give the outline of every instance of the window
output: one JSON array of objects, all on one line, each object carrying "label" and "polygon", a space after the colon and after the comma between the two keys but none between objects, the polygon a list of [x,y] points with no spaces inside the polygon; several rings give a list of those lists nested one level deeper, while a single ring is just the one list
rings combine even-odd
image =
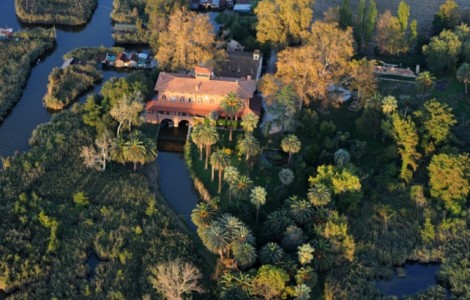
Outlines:
[{"label": "window", "polygon": [[185,100],[184,96],[181,96],[180,98],[180,102],[185,102]]},{"label": "window", "polygon": [[170,100],[171,102],[175,102],[177,98],[176,96],[172,95],[171,97],[170,95]]},{"label": "window", "polygon": [[212,98],[210,98],[209,102],[210,100],[210,104],[214,104],[214,99]]},{"label": "window", "polygon": [[166,95],[162,95],[162,101],[167,101],[167,99]]},{"label": "window", "polygon": [[189,104],[190,103],[192,102],[192,98],[190,96],[188,99]]},{"label": "window", "polygon": [[201,97],[198,97],[197,100],[198,103],[202,103],[203,101]]}]

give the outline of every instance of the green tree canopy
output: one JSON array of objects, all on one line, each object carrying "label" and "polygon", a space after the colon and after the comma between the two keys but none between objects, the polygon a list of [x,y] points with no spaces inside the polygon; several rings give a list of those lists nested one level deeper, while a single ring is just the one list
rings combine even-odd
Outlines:
[{"label": "green tree canopy", "polygon": [[465,89],[465,95],[469,94],[468,93],[468,85],[470,82],[470,64],[468,63],[463,63],[457,70],[456,74],[457,80],[463,83],[464,83]]},{"label": "green tree canopy", "polygon": [[452,108],[445,103],[440,102],[435,99],[430,100],[425,102],[423,110],[415,112],[415,116],[417,116],[422,123],[420,129],[424,134],[423,138],[427,139],[431,139],[432,142],[437,145],[441,144],[449,138],[451,134],[451,127],[457,123],[452,112]]},{"label": "green tree canopy", "polygon": [[396,112],[392,117],[393,136],[398,146],[398,150],[400,155],[402,159],[402,165],[401,169],[400,176],[405,182],[410,182],[412,178],[414,172],[418,167],[417,161],[420,159],[421,155],[416,149],[419,143],[419,138],[415,123],[414,123],[409,115],[406,119],[400,117]]},{"label": "green tree canopy", "polygon": [[459,38],[457,34],[449,30],[444,30],[437,36],[432,37],[430,43],[423,46],[422,51],[426,58],[427,64],[431,71],[435,73],[441,73],[447,71],[455,71],[458,62],[462,51],[462,43]]},{"label": "green tree canopy", "polygon": [[456,214],[460,214],[462,209],[465,205],[468,196],[470,191],[470,159],[467,153],[462,154],[439,154],[433,156],[428,167],[429,173],[429,183],[431,196],[435,198],[443,200],[447,209]]},{"label": "green tree canopy", "polygon": [[289,281],[289,276],[286,271],[278,267],[270,265],[264,265],[259,268],[257,273],[252,282],[253,286],[253,290],[255,294],[265,298],[266,299],[272,299],[280,296],[286,287],[287,282]]}]

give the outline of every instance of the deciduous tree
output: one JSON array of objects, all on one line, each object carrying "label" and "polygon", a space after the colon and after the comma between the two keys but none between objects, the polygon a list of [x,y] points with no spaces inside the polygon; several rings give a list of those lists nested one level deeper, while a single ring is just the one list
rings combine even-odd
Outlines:
[{"label": "deciduous tree", "polygon": [[449,30],[444,30],[437,36],[432,37],[429,44],[423,46],[422,51],[426,57],[426,61],[429,69],[435,73],[441,73],[447,71],[455,71],[462,49],[462,43],[459,38],[457,34]]},{"label": "deciduous tree", "polygon": [[467,153],[463,154],[441,154],[433,156],[428,167],[429,173],[429,183],[431,196],[435,198],[443,200],[447,209],[456,214],[459,214],[464,206],[470,191],[470,159]]},{"label": "deciduous tree", "polygon": [[275,77],[284,84],[292,87],[300,99],[308,106],[313,99],[321,100],[325,100],[328,92],[328,87],[333,84],[340,82],[348,71],[347,67],[350,59],[354,52],[353,46],[352,29],[341,30],[334,24],[321,22],[317,21],[312,25],[310,33],[305,44],[299,47],[291,48],[279,52],[277,66],[277,70]]},{"label": "deciduous tree", "polygon": [[119,123],[117,130],[117,136],[119,136],[122,125],[127,123],[129,132],[131,129],[131,125],[139,125],[140,121],[139,114],[143,110],[144,106],[143,101],[143,97],[140,91],[136,91],[130,94],[126,94],[112,107],[110,111],[110,115]]},{"label": "deciduous tree", "polygon": [[452,29],[460,23],[461,17],[459,7],[455,0],[446,0],[439,8],[438,12],[435,14],[433,22],[433,27],[435,34],[440,33],[444,29]]},{"label": "deciduous tree", "polygon": [[195,267],[192,263],[184,262],[180,260],[175,260],[175,261],[158,264],[150,269],[151,276],[149,277],[149,281],[157,291],[163,293],[165,297],[171,300],[182,300],[186,296],[190,295],[195,292],[200,293],[205,293],[199,282],[203,278],[202,274],[197,267]]},{"label": "deciduous tree", "polygon": [[396,142],[399,149],[398,150],[402,160],[402,164],[401,168],[400,177],[407,183],[411,181],[414,172],[418,167],[417,161],[420,159],[421,155],[416,149],[419,143],[419,138],[415,123],[412,120],[409,116],[405,119],[401,117],[396,113],[392,115],[391,121],[392,119],[393,136]]},{"label": "deciduous tree", "polygon": [[384,54],[397,55],[408,51],[408,44],[407,44],[405,32],[402,31],[402,26],[399,19],[391,14],[390,10],[386,10],[383,14],[380,15],[377,24],[377,28],[376,41],[378,45],[380,52]]},{"label": "deciduous tree", "polygon": [[166,30],[162,31],[159,38],[158,47],[156,51],[156,57],[161,68],[165,70],[177,71],[193,69],[194,65],[210,62],[214,58],[215,48],[214,50],[215,42],[214,30],[207,15],[190,12],[184,8],[175,10],[170,17],[167,25]]},{"label": "deciduous tree", "polygon": [[282,293],[286,287],[286,285],[289,280],[289,276],[286,271],[280,268],[270,265],[263,265],[258,271],[252,283],[255,294],[263,297],[268,300],[278,297],[280,297]]},{"label": "deciduous tree", "polygon": [[257,34],[257,39],[260,43],[269,42],[274,44],[279,47],[283,47],[300,44],[308,33],[309,28],[313,17],[313,0],[261,0],[258,4],[254,11],[258,18],[258,22],[256,26]]}]

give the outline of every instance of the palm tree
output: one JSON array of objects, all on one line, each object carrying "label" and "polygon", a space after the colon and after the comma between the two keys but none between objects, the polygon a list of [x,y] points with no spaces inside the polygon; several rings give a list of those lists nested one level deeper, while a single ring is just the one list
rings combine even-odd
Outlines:
[{"label": "palm tree", "polygon": [[335,164],[340,168],[344,168],[350,161],[350,155],[348,151],[344,149],[340,148],[335,152],[334,157]]},{"label": "palm tree", "polygon": [[314,265],[314,266],[317,271],[324,271],[330,269],[334,262],[334,256],[331,252],[332,248],[331,244],[325,239],[324,238],[320,238],[314,241],[315,256]]},{"label": "palm tree", "polygon": [[265,228],[265,232],[266,232],[273,236],[277,239],[281,238],[285,231],[287,227],[294,224],[294,222],[287,211],[283,209],[277,210],[269,214],[264,224]]},{"label": "palm tree", "polygon": [[239,141],[237,146],[240,153],[246,156],[246,160],[249,168],[247,169],[252,169],[251,158],[257,155],[261,152],[261,148],[259,142],[254,136],[250,135],[248,136],[247,136],[243,139]]},{"label": "palm tree", "polygon": [[278,244],[273,242],[270,242],[261,248],[260,253],[260,260],[262,264],[269,264],[274,265],[280,262],[281,262],[285,255],[284,251]]},{"label": "palm tree", "polygon": [[416,85],[418,92],[425,95],[429,93],[433,87],[434,87],[436,78],[428,71],[427,71],[420,73],[416,78]]},{"label": "palm tree", "polygon": [[196,205],[196,206],[192,211],[191,215],[191,219],[196,226],[199,227],[205,227],[209,225],[212,220],[212,218],[215,213],[209,204],[205,202],[201,202]]},{"label": "palm tree", "polygon": [[239,244],[246,243],[255,244],[255,237],[254,237],[252,232],[249,228],[242,224],[239,226],[232,233],[232,237],[233,241]]},{"label": "palm tree", "polygon": [[217,142],[218,140],[218,134],[215,128],[208,124],[206,124],[201,126],[200,131],[200,139],[201,143],[205,146],[206,151],[205,166],[206,171],[208,168],[209,159],[211,150],[211,146]]},{"label": "palm tree", "polygon": [[134,165],[134,170],[135,172],[138,163],[143,164],[147,162],[151,161],[155,159],[157,154],[155,142],[151,139],[145,138],[139,131],[135,131],[130,135],[130,139],[123,144],[122,153],[126,161],[132,162]]},{"label": "palm tree", "polygon": [[311,289],[308,285],[304,284],[300,284],[295,286],[294,290],[296,297],[295,299],[300,300],[306,300],[310,299]]},{"label": "palm tree", "polygon": [[298,247],[298,253],[297,251],[299,263],[302,265],[308,264],[309,263],[313,260],[314,256],[313,257],[314,249],[309,243],[306,243],[301,246]]},{"label": "palm tree", "polygon": [[283,139],[281,143],[281,147],[284,152],[288,152],[289,154],[288,164],[290,168],[292,161],[292,155],[299,152],[301,148],[301,143],[299,139],[294,134],[290,134]]},{"label": "palm tree", "polygon": [[468,91],[468,87],[467,87],[470,82],[470,64],[468,63],[463,63],[457,70],[456,74],[457,80],[463,83],[464,83],[465,89],[465,95],[467,95]]},{"label": "palm tree", "polygon": [[231,166],[229,166],[225,169],[224,176],[224,180],[228,183],[229,187],[229,202],[231,202],[232,190],[234,184],[235,184],[239,177],[240,176],[238,171],[235,167]]},{"label": "palm tree", "polygon": [[219,225],[215,222],[214,222],[200,232],[200,236],[202,241],[208,250],[214,253],[219,255],[222,261],[224,258],[224,254],[225,250],[230,244],[230,238],[225,228]]},{"label": "palm tree", "polygon": [[211,181],[215,180],[214,179],[214,170],[218,170],[219,179],[218,192],[220,195],[222,188],[222,178],[223,170],[227,167],[229,166],[230,162],[229,157],[222,149],[218,149],[217,151],[212,154],[210,158],[210,162],[212,166],[212,177]]},{"label": "palm tree", "polygon": [[303,283],[308,285],[309,286],[315,286],[318,280],[318,277],[312,267],[308,266],[303,266],[298,270],[296,275],[295,276],[296,283],[299,284]]},{"label": "palm tree", "polygon": [[319,183],[318,183],[308,190],[308,197],[311,203],[315,206],[322,206],[326,205],[330,202],[331,198],[331,193],[329,189],[326,185]]},{"label": "palm tree", "polygon": [[246,135],[251,135],[254,130],[257,126],[259,119],[259,117],[255,114],[251,112],[248,113],[242,116],[242,120],[241,125],[245,131]]},{"label": "palm tree", "polygon": [[312,218],[314,213],[312,204],[306,200],[301,198],[297,196],[291,196],[288,200],[287,202],[289,206],[289,210],[290,214],[295,221],[299,224],[304,224],[311,220]]},{"label": "palm tree", "polygon": [[250,200],[256,207],[256,224],[258,224],[259,209],[262,204],[263,206],[266,202],[266,197],[267,193],[264,187],[257,186],[252,189],[250,196]]},{"label": "palm tree", "polygon": [[395,112],[398,106],[398,104],[396,98],[393,96],[386,96],[388,97],[384,97],[382,101],[382,111],[387,117],[388,118],[394,112]]},{"label": "palm tree", "polygon": [[245,268],[250,266],[253,265],[256,260],[257,256],[256,254],[256,250],[254,246],[248,243],[243,243],[241,244],[236,244],[233,248],[233,254],[236,262],[238,266]]},{"label": "palm tree", "polygon": [[202,160],[203,158],[203,148],[204,144],[202,143],[200,126],[195,126],[197,127],[192,128],[192,131],[190,135],[193,142],[198,147],[199,151],[199,160]]},{"label": "palm tree", "polygon": [[243,175],[236,180],[233,191],[236,198],[241,199],[245,199],[247,196],[253,184],[252,180],[248,177]]},{"label": "palm tree", "polygon": [[294,180],[294,173],[292,170],[285,168],[279,172],[279,178],[283,186],[287,186],[291,184]]},{"label": "palm tree", "polygon": [[293,250],[297,248],[304,240],[304,234],[301,228],[300,228],[295,225],[291,225],[286,228],[282,241],[282,245],[284,249],[289,250]]},{"label": "palm tree", "polygon": [[[243,102],[234,92],[230,92],[221,102],[220,104],[227,117],[231,118],[233,122],[234,121],[237,121],[239,112],[242,110],[243,106]],[[230,127],[229,140],[231,143],[232,139],[232,135],[233,127],[236,126],[232,124]]]}]

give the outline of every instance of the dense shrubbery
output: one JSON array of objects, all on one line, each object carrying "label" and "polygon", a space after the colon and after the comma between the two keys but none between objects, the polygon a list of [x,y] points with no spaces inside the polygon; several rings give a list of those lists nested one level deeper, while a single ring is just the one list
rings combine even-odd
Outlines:
[{"label": "dense shrubbery", "polygon": [[112,37],[115,42],[119,44],[143,44],[147,43],[148,39],[148,33],[142,30],[137,30],[133,32],[114,32],[112,33]]},{"label": "dense shrubbery", "polygon": [[[93,171],[85,168],[78,148],[94,143],[94,128],[82,124],[83,110],[74,108],[56,115],[50,123],[39,126],[34,132],[30,141],[33,149],[4,161],[5,169],[0,174],[0,211],[3,216],[0,228],[0,258],[0,287],[5,286],[7,292],[13,292],[12,299],[19,299],[27,296],[37,299],[50,297],[75,298],[82,296],[96,298],[139,299],[146,294],[157,297],[147,278],[150,274],[148,268],[155,264],[178,258],[197,262],[196,253],[191,241],[168,208],[151,190],[146,178],[116,165],[111,165],[106,172]],[[86,260],[94,252],[100,260],[95,272],[91,272]]]},{"label": "dense shrubbery", "polygon": [[98,4],[97,0],[62,1],[55,1],[49,0],[45,1],[33,2],[26,0],[15,0],[16,15],[24,22],[29,23],[54,24],[71,25],[81,25],[86,24],[91,17],[94,10]]},{"label": "dense shrubbery", "polygon": [[56,67],[54,68],[49,76],[48,91],[44,98],[44,105],[51,109],[58,110],[62,109],[71,103],[80,95],[95,84],[94,83],[102,78],[101,72],[93,65],[70,65],[64,69]]},{"label": "dense shrubbery", "polygon": [[137,0],[117,0],[113,2],[113,10],[111,14],[112,20],[117,23],[131,24],[136,25],[135,30],[125,32],[115,31],[112,33],[112,37],[116,43],[125,44],[123,43],[136,44],[147,43],[149,34],[144,25],[148,22],[148,16],[146,7],[150,5],[145,2],[147,1]]},{"label": "dense shrubbery", "polygon": [[0,41],[0,45],[2,49],[0,52],[0,83],[0,122],[4,118],[7,113],[19,99],[31,70],[31,65],[37,61],[39,57],[54,46],[55,39],[52,31],[43,29],[34,29],[15,33],[15,39],[10,40]]},{"label": "dense shrubbery", "polygon": [[77,48],[69,52],[64,55],[64,59],[73,58],[77,60],[84,61],[88,61],[92,62],[93,61],[98,63],[100,61],[96,61],[103,59],[106,53],[112,53],[116,54],[124,50],[124,48],[118,47],[106,47],[100,46],[102,47],[85,47]]}]

